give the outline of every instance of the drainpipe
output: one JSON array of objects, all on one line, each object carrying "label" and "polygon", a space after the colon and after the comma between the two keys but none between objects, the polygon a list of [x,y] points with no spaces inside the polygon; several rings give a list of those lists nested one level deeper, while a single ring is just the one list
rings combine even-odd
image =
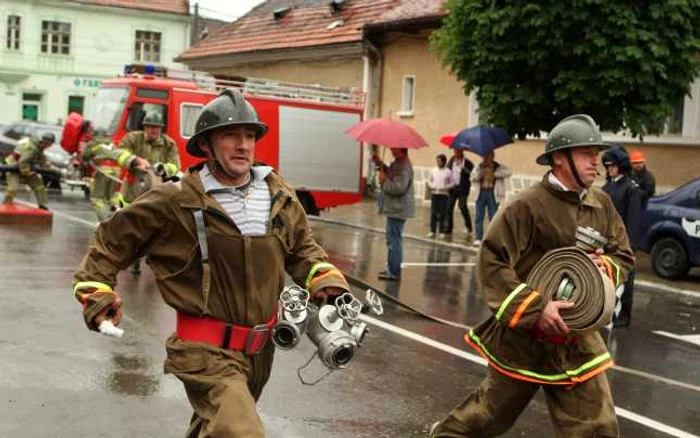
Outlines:
[{"label": "drainpipe", "polygon": [[[365,49],[363,55],[363,90],[365,93],[365,105],[363,119],[365,120],[373,118],[378,115],[378,107],[382,65],[383,58],[381,53],[366,36],[363,40],[363,45]],[[363,143],[363,154],[364,158],[363,163],[362,175],[366,182],[373,181],[374,167],[370,160],[371,154],[371,149],[369,143]],[[373,57],[375,66],[373,69]]]}]

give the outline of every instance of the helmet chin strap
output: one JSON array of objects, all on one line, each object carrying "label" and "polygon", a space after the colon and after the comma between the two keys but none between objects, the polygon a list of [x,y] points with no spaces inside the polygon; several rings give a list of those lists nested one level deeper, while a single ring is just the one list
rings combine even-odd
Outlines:
[{"label": "helmet chin strap", "polygon": [[571,148],[566,148],[565,153],[566,157],[572,173],[576,182],[582,190],[587,188],[587,187],[581,178],[578,172],[572,157]]}]

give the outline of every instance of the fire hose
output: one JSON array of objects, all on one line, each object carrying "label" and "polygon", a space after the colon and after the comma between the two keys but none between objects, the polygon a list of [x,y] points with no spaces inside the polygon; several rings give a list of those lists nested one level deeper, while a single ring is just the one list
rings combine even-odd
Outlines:
[{"label": "fire hose", "polygon": [[615,303],[615,288],[611,280],[601,272],[585,251],[577,247],[567,247],[549,251],[542,257],[529,273],[526,281],[529,286],[543,294],[545,302],[556,300],[565,300],[574,302],[574,307],[567,309],[560,309],[560,315],[573,334],[582,333],[600,329],[611,321]]}]

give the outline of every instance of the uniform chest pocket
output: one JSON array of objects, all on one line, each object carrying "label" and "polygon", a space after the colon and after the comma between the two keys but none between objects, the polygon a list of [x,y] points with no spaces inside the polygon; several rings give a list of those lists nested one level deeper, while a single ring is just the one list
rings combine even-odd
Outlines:
[{"label": "uniform chest pocket", "polygon": [[280,241],[286,253],[290,253],[295,244],[294,231],[290,224],[290,220],[288,214],[284,211],[282,211],[272,219],[271,227],[271,231]]}]

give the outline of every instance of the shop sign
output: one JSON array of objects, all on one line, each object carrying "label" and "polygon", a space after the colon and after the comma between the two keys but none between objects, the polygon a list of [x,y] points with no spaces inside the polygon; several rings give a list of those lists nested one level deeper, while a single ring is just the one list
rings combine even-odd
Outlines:
[{"label": "shop sign", "polygon": [[102,80],[98,79],[86,78],[79,78],[77,77],[73,79],[73,83],[74,87],[96,88],[100,86]]}]

